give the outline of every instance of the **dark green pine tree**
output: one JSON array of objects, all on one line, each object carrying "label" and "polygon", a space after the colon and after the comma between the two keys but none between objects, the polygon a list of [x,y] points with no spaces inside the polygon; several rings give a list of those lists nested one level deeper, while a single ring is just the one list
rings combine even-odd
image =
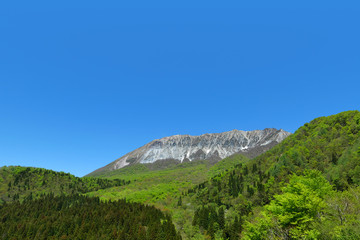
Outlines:
[{"label": "dark green pine tree", "polygon": [[210,237],[212,240],[215,239],[215,234],[214,225],[215,224],[211,223],[207,232],[207,233]]},{"label": "dark green pine tree", "polygon": [[198,207],[195,211],[192,223],[193,226],[200,225],[200,210]]},{"label": "dark green pine tree", "polygon": [[253,164],[252,173],[256,173],[257,171],[257,164],[255,163]]},{"label": "dark green pine tree", "polygon": [[182,206],[182,199],[180,195],[177,205],[178,206]]},{"label": "dark green pine tree", "polygon": [[224,209],[221,207],[220,206],[218,213],[218,221],[219,227],[220,229],[224,229],[225,225],[225,218]]},{"label": "dark green pine tree", "polygon": [[200,224],[198,224],[206,230],[207,228],[208,230],[209,222],[209,209],[206,207],[202,207],[200,211]]},{"label": "dark green pine tree", "polygon": [[243,172],[244,176],[247,176],[248,174],[248,168],[245,164],[245,168],[244,166]]}]

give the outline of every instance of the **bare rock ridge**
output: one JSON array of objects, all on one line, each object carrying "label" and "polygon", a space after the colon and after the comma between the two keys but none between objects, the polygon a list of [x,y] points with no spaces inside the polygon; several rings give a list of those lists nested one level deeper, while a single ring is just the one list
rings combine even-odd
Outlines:
[{"label": "bare rock ridge", "polygon": [[154,140],[147,144],[123,156],[106,166],[97,170],[93,173],[97,172],[110,171],[124,167],[131,164],[140,163],[152,163],[158,160],[173,159],[180,161],[207,160],[220,160],[236,153],[240,153],[250,157],[254,157],[268,150],[292,134],[281,129],[279,130],[272,128],[267,128],[263,130],[246,131],[236,130],[221,133],[205,134],[199,136],[183,135],[176,135]]}]

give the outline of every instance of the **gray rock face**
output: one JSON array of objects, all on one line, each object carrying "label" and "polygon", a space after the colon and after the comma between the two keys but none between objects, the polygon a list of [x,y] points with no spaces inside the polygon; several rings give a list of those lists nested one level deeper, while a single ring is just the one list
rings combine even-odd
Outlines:
[{"label": "gray rock face", "polygon": [[123,156],[106,166],[95,171],[95,172],[115,170],[126,166],[130,164],[139,163],[152,163],[158,160],[169,159],[174,159],[180,161],[207,160],[219,160],[236,153],[242,153],[250,157],[254,157],[264,152],[279,143],[291,134],[281,129],[279,130],[272,128],[267,128],[263,130],[246,131],[236,130],[221,133],[205,134],[199,136],[183,135],[176,135],[155,140]]}]

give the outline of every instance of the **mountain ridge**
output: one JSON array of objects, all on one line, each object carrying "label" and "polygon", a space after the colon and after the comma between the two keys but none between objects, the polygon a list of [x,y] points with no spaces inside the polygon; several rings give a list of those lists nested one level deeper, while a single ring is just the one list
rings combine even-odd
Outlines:
[{"label": "mountain ridge", "polygon": [[238,153],[243,154],[249,157],[254,157],[268,150],[292,134],[282,129],[266,128],[263,130],[244,131],[235,129],[230,131],[219,133],[207,133],[195,136],[189,135],[174,135],[154,140],[126,154],[107,165],[92,172],[87,176],[90,176],[99,172],[116,170],[136,163],[152,163],[158,160],[163,160],[170,159],[180,161],[207,160],[218,161],[231,155]]}]

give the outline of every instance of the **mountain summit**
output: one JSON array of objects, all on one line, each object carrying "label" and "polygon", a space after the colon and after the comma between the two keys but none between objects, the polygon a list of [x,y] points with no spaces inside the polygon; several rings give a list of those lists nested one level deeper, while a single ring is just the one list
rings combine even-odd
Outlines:
[{"label": "mountain summit", "polygon": [[152,163],[159,160],[166,160],[170,159],[179,161],[208,160],[217,161],[236,153],[243,154],[251,158],[256,156],[268,150],[292,134],[281,129],[279,130],[272,128],[267,128],[263,130],[246,131],[236,130],[221,133],[205,134],[199,136],[183,135],[176,135],[154,140],[147,144],[121,157],[108,165],[93,172],[96,173],[115,170],[131,164],[140,163]]}]

